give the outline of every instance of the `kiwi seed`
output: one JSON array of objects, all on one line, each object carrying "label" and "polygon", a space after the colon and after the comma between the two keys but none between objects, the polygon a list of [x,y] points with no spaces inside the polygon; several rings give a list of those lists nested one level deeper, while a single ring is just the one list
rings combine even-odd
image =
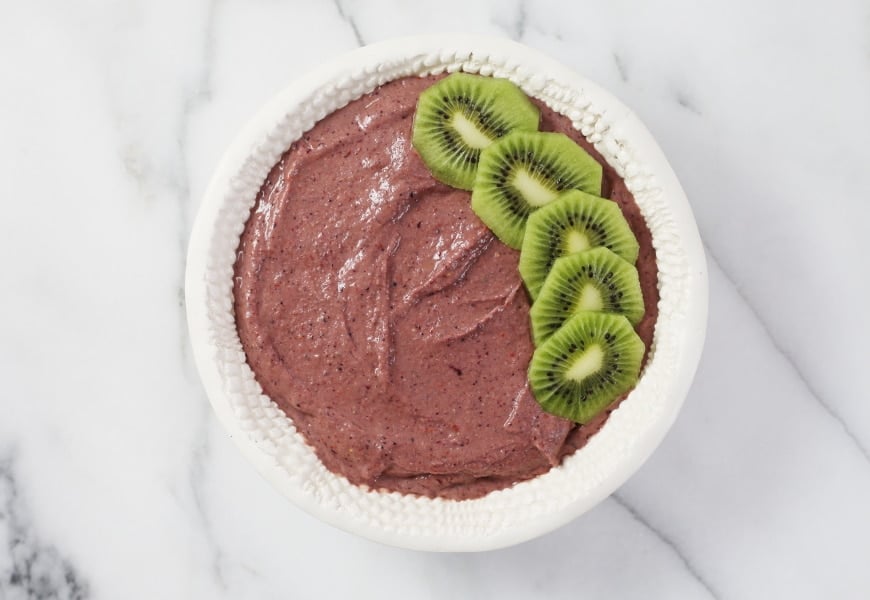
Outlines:
[{"label": "kiwi seed", "polygon": [[645,346],[624,316],[597,312],[581,312],[571,318],[534,352],[529,369],[529,382],[535,398],[545,411],[582,424],[586,423],[634,386],[638,377]]},{"label": "kiwi seed", "polygon": [[507,80],[455,72],[421,92],[414,119],[412,141],[415,148],[436,179],[454,187],[471,190],[474,182],[481,151],[496,140],[515,130],[537,130],[540,116],[538,109],[516,85]]},{"label": "kiwi seed", "polygon": [[600,247],[562,257],[556,260],[542,287],[538,297],[531,307],[530,314],[535,344],[539,345],[559,329],[566,320],[581,311],[603,312],[624,315],[632,325],[636,325],[644,315],[644,306],[638,273],[635,267],[604,247]]},{"label": "kiwi seed", "polygon": [[615,202],[576,190],[572,190],[564,193],[551,203],[530,215],[527,222],[519,262],[519,269],[532,299],[536,299],[545,279],[558,258],[577,252],[598,247],[606,247],[629,263],[635,264],[639,250],[639,245],[619,207]]},{"label": "kiwi seed", "polygon": [[560,133],[515,131],[499,139],[481,152],[479,166],[472,193],[472,208],[485,224],[508,246],[519,249],[522,245],[526,221],[530,214],[558,198],[564,190],[577,189],[594,194],[601,194],[602,166],[566,135]]}]

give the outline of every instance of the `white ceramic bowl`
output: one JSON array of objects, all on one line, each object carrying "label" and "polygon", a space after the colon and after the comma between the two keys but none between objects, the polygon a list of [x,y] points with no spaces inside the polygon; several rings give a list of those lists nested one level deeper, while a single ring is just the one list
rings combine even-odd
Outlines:
[{"label": "white ceramic bowl", "polygon": [[[203,199],[190,242],[186,278],[187,313],[197,366],[216,414],[241,450],[265,478],[302,509],[337,527],[391,545],[436,551],[476,551],[508,546],[545,533],[577,517],[608,496],[640,467],[666,434],[682,404],[700,357],[706,325],[707,284],[704,254],[691,209],[677,179],[654,139],[634,114],[609,93],[555,61],[524,46],[503,39],[460,35],[433,35],[394,40],[361,48],[326,64],[289,85],[256,115],[226,152]],[[327,470],[288,419],[262,391],[247,364],[235,326],[232,305],[233,264],[239,237],[261,184],[282,153],[318,120],[381,84],[405,76],[458,70],[507,78],[570,119],[625,180],[651,229],[659,273],[660,304],[651,356],[636,387],[588,444],[546,474],[475,500],[451,501],[374,491],[354,485]]]}]

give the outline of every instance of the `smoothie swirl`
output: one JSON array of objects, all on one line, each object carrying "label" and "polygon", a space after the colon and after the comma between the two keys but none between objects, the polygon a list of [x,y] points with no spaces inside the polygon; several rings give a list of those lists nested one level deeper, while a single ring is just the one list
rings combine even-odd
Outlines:
[{"label": "smoothie swirl", "polygon": [[[583,427],[543,412],[528,390],[527,371],[533,348],[529,328],[529,300],[517,270],[518,252],[503,245],[470,210],[470,193],[436,182],[411,145],[411,129],[417,97],[435,78],[407,78],[388,83],[321,120],[283,155],[264,182],[241,237],[235,268],[234,293],[236,323],[248,362],[265,393],[290,417],[326,467],[355,483],[399,492],[458,499],[474,498],[546,472],[583,444],[606,421],[607,412]],[[647,311],[637,330],[648,349],[651,345],[658,298],[655,259],[649,232],[623,181],[605,164],[603,194],[619,203],[641,246],[638,267]],[[567,133],[603,163],[569,121],[541,105],[542,129]]]}]

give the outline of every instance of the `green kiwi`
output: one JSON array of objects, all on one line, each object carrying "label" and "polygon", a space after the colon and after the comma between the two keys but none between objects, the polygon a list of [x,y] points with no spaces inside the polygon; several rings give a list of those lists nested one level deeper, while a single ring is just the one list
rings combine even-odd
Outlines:
[{"label": "green kiwi", "polygon": [[412,139],[413,145],[429,169],[438,180],[455,187],[472,190],[481,150],[496,140],[515,130],[537,130],[540,116],[539,110],[519,88],[508,80],[455,72],[423,91],[419,98],[414,119]]},{"label": "green kiwi", "polygon": [[594,194],[601,194],[602,166],[564,133],[522,132],[517,131],[501,138],[482,151],[472,194],[472,208],[485,224],[508,246],[519,249],[522,244],[526,220],[534,211],[551,202],[566,190],[577,189]]},{"label": "green kiwi", "polygon": [[624,316],[606,313],[581,312],[567,321],[557,332],[535,350],[529,368],[529,381],[534,397],[546,412],[584,424],[588,422],[620,396],[634,387],[638,377],[645,346]]},{"label": "green kiwi", "polygon": [[532,299],[537,298],[539,291],[553,264],[559,257],[596,247],[605,247],[630,263],[635,264],[639,250],[639,245],[619,207],[615,202],[601,198],[576,190],[571,190],[563,194],[551,203],[530,215],[527,222],[519,262],[519,269]]},{"label": "green kiwi", "polygon": [[581,311],[605,312],[624,315],[633,326],[640,321],[645,311],[638,273],[635,267],[603,246],[562,257],[556,260],[540,291],[540,295],[529,310],[535,344],[539,345],[559,329],[566,320]]}]

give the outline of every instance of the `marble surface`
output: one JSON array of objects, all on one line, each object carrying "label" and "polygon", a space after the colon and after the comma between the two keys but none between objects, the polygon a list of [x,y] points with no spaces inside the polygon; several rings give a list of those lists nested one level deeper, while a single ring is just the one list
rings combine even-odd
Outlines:
[{"label": "marble surface", "polygon": [[[870,217],[870,144],[870,10],[863,0],[794,5],[784,1],[689,2],[441,1],[436,8],[396,0],[123,2],[5,2],[0,23],[0,256],[4,269],[0,313],[0,549],[0,598],[470,598],[870,598],[870,400],[864,380],[870,353],[862,338],[870,334],[870,269],[858,240]],[[183,311],[184,252],[198,200],[224,147],[252,112],[286,82],[323,60],[361,44],[406,34],[449,30],[502,34],[543,50],[608,88],[636,111],[663,146],[690,197],[708,253],[711,294],[709,338],[697,377],[680,418],[659,450],[623,488],[588,514],[549,535],[513,548],[476,555],[426,554],[384,547],[325,526],[286,502],[248,466],[214,419],[192,364]]]}]

